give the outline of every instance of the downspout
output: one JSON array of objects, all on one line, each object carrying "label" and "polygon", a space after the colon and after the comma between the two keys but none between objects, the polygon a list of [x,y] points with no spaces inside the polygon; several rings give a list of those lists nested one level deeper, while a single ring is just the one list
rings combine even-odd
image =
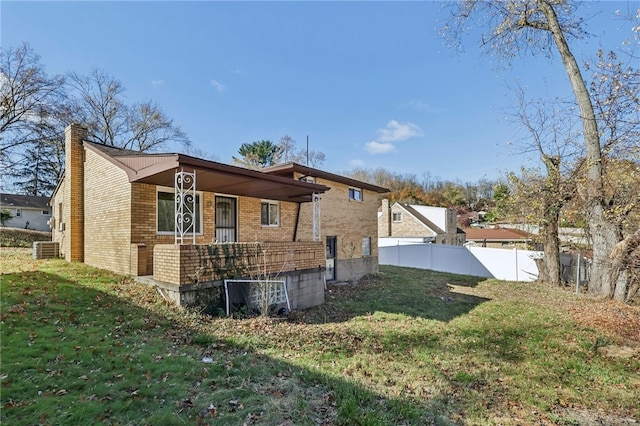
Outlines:
[{"label": "downspout", "polygon": [[295,242],[296,240],[297,232],[299,223],[301,207],[301,202],[298,202],[297,205],[296,217],[294,225],[293,236],[293,240],[291,241]]}]

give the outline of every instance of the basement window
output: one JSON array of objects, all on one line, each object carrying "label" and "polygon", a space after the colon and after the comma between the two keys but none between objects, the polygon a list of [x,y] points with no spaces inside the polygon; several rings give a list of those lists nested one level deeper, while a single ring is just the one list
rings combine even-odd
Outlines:
[{"label": "basement window", "polygon": [[364,237],[362,240],[362,256],[371,256],[371,237]]}]

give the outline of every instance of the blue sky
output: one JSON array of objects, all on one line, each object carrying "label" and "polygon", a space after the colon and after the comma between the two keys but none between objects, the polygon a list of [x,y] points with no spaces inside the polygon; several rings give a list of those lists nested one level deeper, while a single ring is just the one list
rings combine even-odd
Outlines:
[{"label": "blue sky", "polygon": [[[447,10],[438,2],[33,2],[0,1],[2,48],[15,46],[26,40],[39,55],[49,75],[74,71],[82,74],[97,66],[124,83],[128,101],[154,100],[188,134],[194,145],[215,160],[229,164],[242,143],[265,139],[277,142],[285,133],[297,141],[298,147],[304,147],[308,136],[311,149],[327,155],[323,168],[340,174],[358,167],[382,167],[397,173],[465,182],[496,178],[531,161],[512,152],[509,143],[523,136],[517,126],[504,119],[516,100],[511,88],[519,81],[531,98],[571,94],[561,63],[541,57],[516,59],[511,67],[479,51],[477,39],[465,38],[466,53],[455,54],[437,35]],[[616,48],[630,34],[629,26],[615,18],[614,11],[639,8],[640,2],[586,2],[584,11],[593,38],[573,47],[578,58],[593,57],[598,46]]]}]

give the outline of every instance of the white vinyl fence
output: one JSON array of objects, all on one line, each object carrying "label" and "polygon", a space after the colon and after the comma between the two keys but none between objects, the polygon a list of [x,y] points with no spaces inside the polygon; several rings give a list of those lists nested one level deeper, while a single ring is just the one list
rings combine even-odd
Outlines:
[{"label": "white vinyl fence", "polygon": [[399,242],[395,245],[388,245],[381,241],[379,248],[379,264],[384,265],[390,265],[410,267],[467,275],[499,279],[509,281],[534,281],[538,275],[538,270],[534,260],[535,256],[541,256],[542,252],[516,249],[504,249],[480,247],[467,247],[433,244],[428,244]]}]

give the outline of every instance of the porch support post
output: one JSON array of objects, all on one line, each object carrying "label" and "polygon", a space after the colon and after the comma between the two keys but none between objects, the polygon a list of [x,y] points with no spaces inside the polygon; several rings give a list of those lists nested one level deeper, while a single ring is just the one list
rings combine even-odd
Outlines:
[{"label": "porch support post", "polygon": [[313,231],[312,240],[315,241],[321,241],[321,220],[320,201],[321,197],[317,193],[313,193],[312,198],[312,233]]},{"label": "porch support post", "polygon": [[184,244],[190,235],[192,239],[192,245],[196,243],[196,176],[195,171],[192,173],[186,172],[181,168],[175,175],[175,233],[175,244]]}]

